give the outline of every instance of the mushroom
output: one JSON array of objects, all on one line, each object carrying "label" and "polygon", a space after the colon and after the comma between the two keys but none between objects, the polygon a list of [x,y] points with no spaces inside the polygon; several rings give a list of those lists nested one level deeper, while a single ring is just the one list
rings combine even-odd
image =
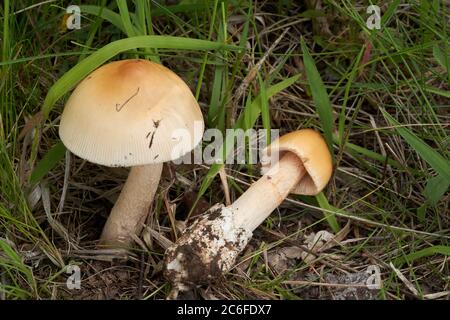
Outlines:
[{"label": "mushroom", "polygon": [[[181,157],[192,150],[201,140],[204,126],[202,114],[198,104],[191,91],[181,78],[164,66],[145,60],[131,59],[108,63],[95,70],[78,85],[69,98],[62,113],[59,129],[60,138],[66,147],[74,154],[93,163],[113,167],[131,167],[127,180],[105,224],[100,241],[101,246],[128,247],[131,243],[134,235],[138,235],[148,212],[160,180],[163,163]],[[178,129],[188,133],[180,140],[177,136]]]},{"label": "mushroom", "polygon": [[320,192],[326,185],[331,177],[332,169],[332,159],[327,145],[319,133],[310,129],[305,129],[286,134],[275,141],[264,150],[263,154],[272,157],[273,161],[263,163],[262,167],[264,175],[256,182],[233,203],[227,207],[220,204],[214,206],[188,228],[184,232],[175,244],[168,248],[165,254],[165,276],[174,286],[176,290],[186,290],[196,285],[207,283],[231,269],[239,253],[244,249],[251,237],[253,232],[290,193],[309,195],[314,195]]}]

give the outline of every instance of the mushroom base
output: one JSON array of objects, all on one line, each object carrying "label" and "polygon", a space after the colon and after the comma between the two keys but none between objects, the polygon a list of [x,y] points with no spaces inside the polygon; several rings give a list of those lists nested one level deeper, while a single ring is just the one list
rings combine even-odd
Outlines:
[{"label": "mushroom base", "polygon": [[175,244],[166,250],[165,269],[165,276],[172,284],[181,289],[186,289],[196,285],[208,283],[215,279],[232,268],[236,259],[239,254],[245,247],[252,236],[252,231],[236,226],[233,219],[233,211],[223,205],[218,204],[209,209],[202,218],[198,219],[193,225],[186,229],[182,235]]}]

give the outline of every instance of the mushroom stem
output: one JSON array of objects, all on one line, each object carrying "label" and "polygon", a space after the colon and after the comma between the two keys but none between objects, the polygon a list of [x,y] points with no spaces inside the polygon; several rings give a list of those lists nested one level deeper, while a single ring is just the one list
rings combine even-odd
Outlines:
[{"label": "mushroom stem", "polygon": [[206,283],[218,277],[232,268],[237,257],[251,239],[252,233],[264,220],[287,196],[292,189],[299,183],[306,171],[301,161],[295,154],[289,152],[261,178],[256,182],[230,206],[216,205],[209,210],[208,214],[204,215],[186,230],[173,246],[166,251],[166,266],[165,275],[177,290],[185,290],[194,285]]},{"label": "mushroom stem", "polygon": [[294,186],[301,180],[305,173],[305,170],[299,158],[294,154],[289,152],[281,158],[279,162],[275,165],[261,178],[256,182],[229,207],[234,213],[234,222],[236,227],[254,231],[288,195]]},{"label": "mushroom stem", "polygon": [[103,230],[100,241],[100,246],[119,247],[127,247],[132,243],[133,235],[138,235],[141,230],[149,211],[150,206],[153,200],[160,180],[163,164],[157,162],[156,164],[137,166],[132,167],[126,182],[112,210]]}]

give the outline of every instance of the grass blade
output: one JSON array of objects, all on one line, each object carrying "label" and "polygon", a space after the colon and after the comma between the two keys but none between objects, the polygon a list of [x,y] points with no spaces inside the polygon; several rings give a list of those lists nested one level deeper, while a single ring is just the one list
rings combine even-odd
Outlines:
[{"label": "grass blade", "polygon": [[[0,268],[11,274],[15,274],[17,278],[17,282],[13,279],[14,282],[10,289],[14,289],[8,293],[13,294],[14,293],[22,298],[37,297],[37,288],[36,281],[32,273],[32,269],[23,262],[23,260],[7,242],[0,238],[0,259]],[[16,290],[16,288],[21,286],[18,285],[19,279],[24,280],[29,287],[30,291],[24,290]],[[3,287],[4,285],[0,283],[0,291],[4,289]]]},{"label": "grass blade", "polygon": [[261,102],[260,108],[263,127],[265,129],[266,129],[267,134],[266,139],[266,143],[269,144],[271,140],[270,136],[271,122],[269,106],[268,100],[266,94],[266,83],[263,81],[261,76],[259,72],[257,74],[259,86],[260,88],[260,93],[261,99],[258,100]]},{"label": "grass blade", "polygon": [[392,126],[394,126],[396,130],[410,145],[431,167],[437,172],[443,176],[446,180],[450,182],[450,163],[436,151],[427,144],[412,132],[408,129],[404,127],[400,127],[400,124],[384,110],[381,109],[384,116]]},{"label": "grass blade", "polygon": [[[122,21],[121,16],[117,13],[105,7],[101,12],[100,15],[101,18],[109,22],[126,34],[127,33]],[[100,6],[92,5],[80,5],[80,9],[83,14],[89,14],[97,16],[99,15]],[[133,13],[129,15],[133,16]]]},{"label": "grass blade", "polygon": [[391,19],[397,11],[397,9],[401,2],[401,0],[395,0],[390,3],[388,7],[384,13],[381,18],[381,25],[387,25]]},{"label": "grass blade", "polygon": [[324,214],[327,221],[334,233],[335,233],[339,232],[340,228],[335,215],[331,212],[333,209],[329,203],[323,192],[320,192],[319,194],[315,196],[317,201],[318,201],[319,205],[323,210],[324,208]]},{"label": "grass blade", "polygon": [[[261,108],[260,110],[261,102],[260,104],[261,95],[257,95],[251,104],[249,104],[248,109],[244,110],[244,114],[245,112],[247,116],[241,115],[237,121],[235,127],[238,128],[245,128],[247,129],[253,127],[261,113]],[[268,99],[293,84],[299,79],[300,75],[295,75],[267,88],[266,93],[266,98]],[[252,125],[249,127],[245,127],[245,122]]]},{"label": "grass blade", "polygon": [[[334,123],[331,103],[327,92],[313,59],[302,37],[301,44],[304,57],[304,63],[307,76],[310,86],[313,98],[320,120],[326,141],[329,147],[330,151],[332,151],[332,146],[333,142],[332,138],[332,134]],[[334,160],[334,156],[332,152],[333,158]]]},{"label": "grass blade", "polygon": [[448,54],[445,54],[437,44],[436,43],[433,47],[433,55],[437,62],[444,68],[449,72],[450,66],[448,59]]},{"label": "grass blade", "polygon": [[30,184],[34,184],[40,181],[51,169],[55,167],[60,160],[64,157],[66,149],[62,142],[59,142],[53,146],[41,160],[33,171],[30,177]]},{"label": "grass blade", "polygon": [[101,18],[102,13],[105,8],[107,0],[102,0],[102,2],[100,6],[99,5],[99,10],[94,24],[91,28],[89,32],[88,38],[82,50],[83,50],[83,54],[79,56],[79,61],[83,60],[89,51],[92,45],[94,38],[94,37],[102,22],[102,16]]},{"label": "grass blade", "polygon": [[220,113],[220,107],[222,100],[221,98],[223,90],[224,75],[224,71],[225,67],[221,65],[215,67],[213,84],[212,89],[211,97],[209,105],[207,119],[208,117],[208,123],[210,127],[217,127],[219,120],[220,116],[219,111]]},{"label": "grass blade", "polygon": [[446,179],[442,174],[439,175],[428,180],[424,190],[424,194],[428,200],[429,200],[432,205],[436,205],[443,196],[448,189],[450,185],[450,181]]},{"label": "grass blade", "polygon": [[188,13],[192,14],[192,11],[196,11],[200,12],[207,9],[212,5],[212,1],[207,0],[205,1],[193,1],[193,3],[184,3],[180,2],[180,4],[169,6],[164,6],[160,5],[155,1],[156,8],[152,12],[152,16],[169,15],[173,15],[177,13]]},{"label": "grass blade", "polygon": [[415,252],[413,252],[403,257],[394,260],[394,265],[400,266],[406,263],[411,263],[416,260],[422,258],[431,256],[437,254],[445,255],[446,256],[450,256],[450,246],[437,245],[436,246],[432,246]]},{"label": "grass blade", "polygon": [[221,43],[202,40],[179,37],[163,36],[138,36],[112,42],[105,46],[86,58],[63,75],[50,89],[45,99],[42,107],[42,111],[45,119],[58,99],[71,90],[74,86],[91,72],[108,60],[118,54],[132,49],[143,48],[161,48],[172,49],[195,50],[216,50],[220,49],[225,50],[238,50],[241,48],[231,45],[226,45]]},{"label": "grass blade", "polygon": [[134,27],[131,22],[131,18],[128,10],[128,6],[126,1],[117,0],[116,2],[119,9],[120,15],[122,22],[123,25],[128,36],[128,37],[132,37],[140,33],[136,33]]}]

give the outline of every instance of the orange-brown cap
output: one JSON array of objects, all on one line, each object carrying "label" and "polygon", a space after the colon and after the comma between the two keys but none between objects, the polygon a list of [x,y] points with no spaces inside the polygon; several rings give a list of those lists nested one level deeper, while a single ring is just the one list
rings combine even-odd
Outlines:
[{"label": "orange-brown cap", "polygon": [[[110,166],[132,166],[163,162],[173,160],[182,156],[193,149],[201,140],[204,127],[202,113],[191,91],[181,78],[164,66],[146,60],[133,59],[112,62],[102,66],[94,71],[76,87],[66,104],[62,115],[59,130],[60,138],[68,149],[78,156],[94,163]],[[194,133],[196,125],[199,132]]]},{"label": "orange-brown cap", "polygon": [[[299,157],[306,171],[306,173],[297,186],[293,188],[292,193],[307,195],[314,195],[319,193],[327,184],[332,174],[332,158],[326,143],[319,133],[311,129],[304,129],[295,131],[282,136],[273,142],[263,151],[264,159],[261,170],[263,174],[269,170],[272,166],[276,165],[279,159],[287,152],[291,152]],[[278,152],[278,157],[274,157],[275,152]]]}]

